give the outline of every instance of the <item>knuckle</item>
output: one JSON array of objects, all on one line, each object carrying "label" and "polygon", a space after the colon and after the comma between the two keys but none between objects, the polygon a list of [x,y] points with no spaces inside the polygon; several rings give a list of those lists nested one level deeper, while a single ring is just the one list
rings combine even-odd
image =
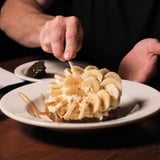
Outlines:
[{"label": "knuckle", "polygon": [[71,16],[69,17],[71,22],[77,24],[79,24],[79,19],[75,16]]},{"label": "knuckle", "polygon": [[44,44],[46,45],[41,45],[42,50],[48,53],[51,53],[52,51],[50,45]]},{"label": "knuckle", "polygon": [[55,22],[57,25],[61,25],[64,24],[64,17],[62,16],[56,16],[55,21]]}]

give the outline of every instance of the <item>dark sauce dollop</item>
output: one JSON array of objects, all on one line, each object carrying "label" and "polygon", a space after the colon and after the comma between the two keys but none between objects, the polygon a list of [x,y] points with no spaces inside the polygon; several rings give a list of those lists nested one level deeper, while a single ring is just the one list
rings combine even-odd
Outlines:
[{"label": "dark sauce dollop", "polygon": [[27,69],[26,76],[33,78],[37,78],[39,79],[43,78],[47,78],[54,77],[54,74],[46,73],[46,69],[44,61],[37,61],[39,62],[35,62],[28,70]]}]

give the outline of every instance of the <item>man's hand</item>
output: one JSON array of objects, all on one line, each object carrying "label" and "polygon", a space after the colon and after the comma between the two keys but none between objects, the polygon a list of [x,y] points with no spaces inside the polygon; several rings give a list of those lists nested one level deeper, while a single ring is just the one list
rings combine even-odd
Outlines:
[{"label": "man's hand", "polygon": [[41,47],[44,51],[49,53],[53,53],[55,57],[62,61],[69,60],[75,57],[76,57],[76,53],[81,49],[83,36],[83,32],[81,24],[77,17],[73,16],[70,17],[56,16],[53,20],[47,21],[42,28],[40,32],[40,43]]},{"label": "man's hand", "polygon": [[160,43],[157,39],[147,38],[149,39],[145,39],[137,43],[134,47],[122,60],[119,67],[119,73],[123,79],[126,79],[143,83],[147,82],[151,77],[155,74],[156,70],[158,55],[160,55]]}]

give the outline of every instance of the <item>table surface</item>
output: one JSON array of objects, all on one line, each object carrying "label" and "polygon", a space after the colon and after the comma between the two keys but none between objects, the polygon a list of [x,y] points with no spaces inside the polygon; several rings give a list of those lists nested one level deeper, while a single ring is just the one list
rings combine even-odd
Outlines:
[{"label": "table surface", "polygon": [[[160,160],[160,117],[159,113],[153,116],[132,124],[119,127],[103,129],[99,130],[83,132],[63,132],[52,130],[42,128],[23,124],[11,119],[0,113],[0,160],[66,160],[92,160],[90,159],[99,160]],[[13,71],[15,67],[23,63],[37,59],[36,57],[25,57],[21,58],[10,60],[4,62],[0,62],[0,67]],[[0,94],[0,98],[6,93],[4,92]]]}]

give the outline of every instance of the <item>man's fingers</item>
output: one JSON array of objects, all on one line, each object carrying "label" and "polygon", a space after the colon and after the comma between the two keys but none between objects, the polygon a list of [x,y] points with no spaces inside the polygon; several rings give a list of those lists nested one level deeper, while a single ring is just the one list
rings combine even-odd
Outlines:
[{"label": "man's fingers", "polygon": [[160,55],[160,43],[157,39],[153,39],[153,40],[150,44],[150,51],[158,55]]},{"label": "man's fingers", "polygon": [[62,61],[68,60],[72,59],[76,57],[76,53],[80,50],[82,44],[83,32],[81,24],[79,20],[75,16],[67,17],[60,16],[56,16],[53,20],[46,22],[44,26],[42,28],[40,34],[40,44],[42,48],[45,52],[52,53],[57,58]]},{"label": "man's fingers", "polygon": [[66,36],[65,34],[66,41],[64,54],[64,58],[67,60],[69,60],[75,57],[77,52],[80,50],[82,43],[83,34],[81,25],[77,18],[76,17],[72,17],[71,16],[70,21],[68,21],[66,25],[67,25]]},{"label": "man's fingers", "polygon": [[64,56],[63,58],[64,50],[64,32],[61,31],[63,30],[59,30],[55,31],[53,36],[51,37],[52,39],[51,40],[52,44],[51,42],[52,51],[55,57],[59,59],[64,61]]}]

